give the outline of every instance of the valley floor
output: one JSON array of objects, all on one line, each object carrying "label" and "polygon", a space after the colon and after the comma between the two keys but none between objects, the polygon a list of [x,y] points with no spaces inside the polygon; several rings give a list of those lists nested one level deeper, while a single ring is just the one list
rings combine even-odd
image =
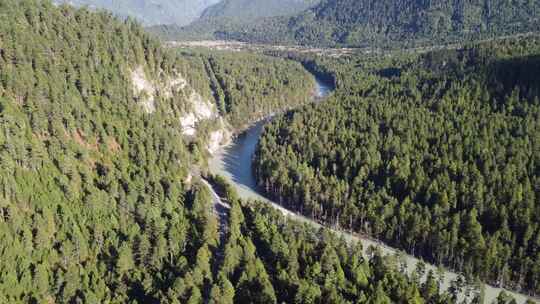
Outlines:
[{"label": "valley floor", "polygon": [[[221,148],[209,161],[209,168],[212,174],[223,176],[233,185],[242,199],[266,202],[286,216],[293,220],[309,224],[317,228],[323,228],[324,226],[316,221],[289,210],[277,203],[264,197],[258,190],[252,172],[251,158],[254,152],[265,122],[263,121],[254,125],[243,133],[232,143]],[[406,266],[406,271],[411,274],[420,260],[397,249],[390,247],[379,241],[333,227],[329,229],[351,243],[360,241],[364,249],[364,254],[369,254],[369,247],[375,247],[386,255],[397,256],[399,261]],[[426,271],[422,281],[431,269],[434,273],[442,273],[444,278],[440,290],[446,290],[450,287],[452,282],[457,280],[460,275],[449,270],[426,263]],[[503,289],[485,284],[485,299],[487,304],[494,301]],[[460,300],[467,298],[470,302],[475,287],[469,286],[460,295]],[[518,303],[526,303],[528,296],[505,290],[515,298]],[[329,92],[322,83],[317,81],[318,92]],[[214,198],[215,209],[220,209],[221,200]],[[210,184],[206,184],[210,189],[216,195]],[[538,299],[534,300],[540,303]]]}]

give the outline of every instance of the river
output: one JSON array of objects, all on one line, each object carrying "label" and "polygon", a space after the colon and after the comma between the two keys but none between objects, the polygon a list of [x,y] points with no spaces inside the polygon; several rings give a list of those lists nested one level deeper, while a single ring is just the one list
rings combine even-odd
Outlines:
[{"label": "river", "polygon": [[[212,173],[220,175],[226,178],[229,182],[233,184],[241,198],[246,199],[260,200],[268,203],[275,208],[281,211],[285,215],[291,218],[311,225],[319,228],[321,225],[314,221],[284,208],[278,204],[264,197],[258,190],[255,179],[252,172],[252,160],[257,144],[265,123],[273,118],[270,117],[265,120],[259,122],[253,125],[234,139],[232,143],[227,146],[221,148],[209,161],[209,168]],[[384,254],[395,255],[399,255],[401,260],[407,265],[407,271],[412,272],[419,260],[396,249],[390,247],[380,242],[342,231],[333,230],[344,238],[349,242],[361,241],[365,251],[370,246],[376,246]],[[314,100],[320,100],[329,95],[333,90],[332,86],[316,78],[316,92],[314,95]],[[489,285],[485,285],[485,303],[491,303],[498,295],[501,289]],[[448,270],[444,270],[444,276],[441,288],[443,290],[448,288],[452,280],[454,280],[458,277],[456,273]],[[527,300],[526,296],[512,292],[506,291],[515,298],[518,303],[523,303]],[[426,264],[426,274],[430,270],[437,274],[437,267],[432,265]],[[459,295],[461,299],[466,296],[464,292]]]}]

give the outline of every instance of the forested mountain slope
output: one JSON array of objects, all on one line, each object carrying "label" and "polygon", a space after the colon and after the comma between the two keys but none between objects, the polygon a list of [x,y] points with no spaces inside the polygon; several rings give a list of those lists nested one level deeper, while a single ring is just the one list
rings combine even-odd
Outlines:
[{"label": "forested mountain slope", "polygon": [[[190,169],[204,157],[207,142],[227,125],[221,117],[203,61],[197,56],[178,56],[145,33],[139,25],[130,21],[120,22],[108,13],[74,9],[67,6],[57,7],[47,1],[30,0],[24,1],[0,0],[0,299],[0,303],[71,302],[98,303],[170,303],[185,302],[198,303],[210,298],[210,291],[229,288],[227,280],[219,280],[211,267],[218,259],[219,240],[216,220],[211,212],[211,198],[206,188],[190,177]],[[274,68],[262,70],[286,80],[289,67],[305,86],[297,84],[302,91],[312,87],[312,80],[305,71],[281,61],[272,60]],[[244,88],[234,82],[235,88],[227,91],[250,95]],[[257,84],[275,80],[260,73]],[[286,82],[274,85],[285,92],[292,91]],[[251,282],[255,278],[249,277],[242,282]],[[262,104],[264,97],[256,100]]]},{"label": "forested mountain slope", "polygon": [[223,0],[211,6],[210,6],[202,12],[201,17],[193,21],[193,23],[188,25],[176,24],[165,24],[149,27],[149,30],[159,35],[166,40],[187,39],[199,40],[204,39],[211,39],[217,37],[214,33],[218,32],[232,32],[248,28],[257,23],[262,19],[281,16],[293,16],[317,4],[319,0]]},{"label": "forested mountain slope", "polygon": [[207,53],[201,52],[199,55],[205,66],[207,74],[210,79],[211,90],[219,110],[235,130],[242,130],[248,124],[274,113],[301,105],[310,101],[315,89],[313,76],[306,71],[300,63],[289,60],[254,54],[247,52],[211,52]]},{"label": "forested mountain slope", "polygon": [[155,79],[171,75],[180,63],[166,53],[137,24],[120,22],[103,13],[98,14],[66,7],[57,8],[47,1],[0,1],[0,189],[0,303],[62,302],[105,302],[120,303],[132,300],[150,302],[162,297],[171,288],[175,278],[191,270],[185,265],[195,260],[197,248],[206,242],[199,237],[197,231],[214,226],[200,224],[204,214],[196,211],[198,189],[189,190],[185,183],[192,157],[188,150],[178,121],[179,109],[186,104],[179,91],[170,97],[156,97],[150,109],[143,106],[135,93],[132,78],[133,70],[143,69],[139,76]]},{"label": "forested mountain slope", "polygon": [[223,0],[209,7],[201,14],[201,19],[220,18],[245,19],[249,19],[265,17],[293,15],[303,11],[318,3],[318,0]]},{"label": "forested mountain slope", "polygon": [[218,2],[220,0],[138,0],[136,1],[130,0],[53,0],[57,3],[67,3],[79,7],[87,6],[93,8],[105,9],[123,17],[134,17],[145,25],[170,24],[186,25],[200,17],[201,13],[210,6]]},{"label": "forested mountain slope", "polygon": [[[244,207],[230,194],[229,232],[221,245],[208,189],[189,174],[192,165],[204,158],[203,147],[186,130],[183,124],[190,113],[208,117],[199,124],[217,125],[212,108],[205,100],[213,97],[214,76],[225,96],[237,94],[233,99],[215,98],[224,101],[225,109],[216,104],[216,113],[243,113],[255,120],[247,108],[251,88],[263,103],[266,96],[282,97],[276,91],[292,92],[288,83],[308,92],[312,85],[296,65],[269,58],[216,56],[185,54],[179,57],[163,49],[135,23],[117,21],[108,14],[55,6],[46,1],[29,0],[25,1],[0,0],[0,303],[275,303],[279,302],[322,303],[327,299],[344,300],[396,301],[400,299],[443,301],[452,295],[440,295],[434,278],[424,287],[400,273],[380,256],[361,257],[359,247],[351,248],[331,235],[308,230],[260,207]],[[231,61],[254,60],[253,77],[260,80],[235,83],[226,77],[234,71],[250,71],[245,67],[228,66]],[[197,137],[206,137],[207,129],[197,124]],[[300,82],[285,79],[289,70]],[[284,105],[283,100],[271,103],[275,107]],[[205,69],[209,64],[213,70],[211,74]]]},{"label": "forested mountain slope", "polygon": [[[178,30],[177,38],[190,38],[200,35],[222,39],[228,39],[252,42],[301,44],[317,46],[333,46],[378,47],[405,46],[409,47],[489,38],[505,35],[539,30],[540,3],[536,1],[477,0],[473,1],[449,1],[445,0],[429,1],[411,1],[389,0],[380,1],[366,0],[324,0],[312,8],[291,17],[280,17],[264,18],[247,24],[217,19],[198,21],[188,27]],[[174,38],[171,32],[168,38]]]},{"label": "forested mountain slope", "polygon": [[358,60],[328,61],[322,65],[334,73],[338,87],[334,97],[322,105],[306,107],[276,120],[267,126],[260,141],[254,164],[260,187],[280,202],[328,224],[337,225],[376,237],[435,263],[447,265],[470,276],[498,285],[540,295],[540,206],[538,198],[540,155],[540,85],[537,75],[539,69],[540,41],[538,37],[495,42],[454,51],[438,51],[417,57],[395,58],[380,61]]},{"label": "forested mountain slope", "polygon": [[[218,278],[227,278],[235,286],[234,303],[404,303],[457,303],[458,294],[463,294],[465,290],[469,290],[467,300],[477,303],[483,303],[482,291],[460,279],[454,282],[448,290],[441,289],[441,274],[430,271],[426,274],[424,264],[418,264],[412,272],[406,275],[398,256],[384,256],[375,248],[363,248],[361,243],[347,244],[345,240],[326,230],[317,230],[308,225],[286,219],[281,212],[262,202],[247,202],[239,201],[236,191],[220,177],[212,178],[212,183],[218,191],[232,206],[229,217],[229,231],[223,259],[218,274]],[[215,294],[219,297],[211,297],[211,303],[231,303],[230,288]],[[511,303],[512,298],[502,292],[497,299],[497,304]],[[425,275],[426,280],[420,280]]]},{"label": "forested mountain slope", "polygon": [[[115,19],[109,13],[54,6],[46,0],[1,0],[0,10],[0,303],[354,303],[388,303],[404,301],[411,303],[453,303],[462,285],[458,281],[449,292],[440,290],[435,274],[431,273],[426,282],[418,282],[422,269],[410,277],[399,271],[394,257],[383,257],[374,250],[363,257],[361,246],[351,247],[326,231],[315,231],[293,222],[260,205],[240,202],[232,190],[217,178],[211,180],[231,205],[227,236],[221,240],[209,190],[194,174],[193,167],[204,163],[206,142],[231,124],[241,126],[267,112],[294,105],[299,89],[309,95],[313,82],[297,64],[261,56],[234,54],[177,53],[163,48],[134,22]],[[235,80],[237,74],[246,72],[246,79]],[[501,294],[499,303],[507,303],[511,300]],[[481,302],[481,292],[470,296]]]}]

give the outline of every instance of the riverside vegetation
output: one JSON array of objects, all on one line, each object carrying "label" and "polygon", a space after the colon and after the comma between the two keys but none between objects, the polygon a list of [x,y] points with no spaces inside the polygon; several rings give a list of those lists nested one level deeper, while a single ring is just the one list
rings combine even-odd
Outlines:
[{"label": "riverside vegetation", "polygon": [[309,105],[278,118],[266,126],[257,148],[254,167],[259,187],[278,202],[322,222],[372,236],[436,264],[449,266],[467,276],[534,295],[540,294],[540,209],[538,202],[540,153],[540,113],[538,72],[539,68],[540,40],[537,36],[469,46],[460,50],[446,50],[417,55],[406,55],[376,60],[364,57],[351,59],[310,61],[321,72],[335,79],[337,90],[327,102],[319,105]]},{"label": "riverside vegetation", "polygon": [[[212,197],[204,184],[189,178],[191,169],[205,162],[204,139],[213,122],[200,122],[196,139],[184,136],[180,126],[183,113],[191,104],[185,84],[169,94],[154,93],[152,107],[143,107],[144,96],[135,96],[132,72],[140,69],[149,82],[159,83],[181,74],[202,97],[213,101],[231,125],[241,125],[261,115],[303,100],[290,101],[312,90],[313,84],[296,63],[260,56],[189,53],[178,53],[165,49],[131,20],[120,21],[108,13],[54,5],[47,1],[31,0],[0,0],[0,303],[243,303],[293,303],[388,303],[404,300],[413,303],[446,303],[452,301],[452,295],[439,290],[435,275],[423,284],[401,273],[376,252],[369,256],[360,256],[360,247],[350,247],[326,231],[315,231],[289,221],[263,206],[241,204],[230,191],[225,192],[232,206],[229,217],[229,231],[223,241],[219,237],[219,226],[212,212]],[[252,75],[234,82],[231,75],[242,72]],[[253,102],[266,103],[253,108]]]},{"label": "riverside vegetation", "polygon": [[201,90],[214,99],[219,111],[230,123],[235,130],[240,130],[248,124],[281,110],[295,107],[309,101],[311,97],[311,92],[315,90],[313,77],[297,62],[273,57],[257,55],[249,52],[208,51],[203,49],[194,49],[190,50],[180,50],[179,54],[184,58],[189,58],[198,71],[203,71],[197,78]]}]

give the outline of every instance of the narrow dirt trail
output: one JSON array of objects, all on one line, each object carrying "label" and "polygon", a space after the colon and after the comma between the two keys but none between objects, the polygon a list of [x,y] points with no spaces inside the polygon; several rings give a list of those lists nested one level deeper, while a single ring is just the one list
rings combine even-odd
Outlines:
[{"label": "narrow dirt trail", "polygon": [[218,219],[219,225],[220,247],[224,246],[228,232],[229,228],[229,223],[228,219],[231,206],[227,203],[224,202],[211,185],[207,180],[201,178],[202,183],[208,188],[212,196],[213,213],[216,217]]}]

